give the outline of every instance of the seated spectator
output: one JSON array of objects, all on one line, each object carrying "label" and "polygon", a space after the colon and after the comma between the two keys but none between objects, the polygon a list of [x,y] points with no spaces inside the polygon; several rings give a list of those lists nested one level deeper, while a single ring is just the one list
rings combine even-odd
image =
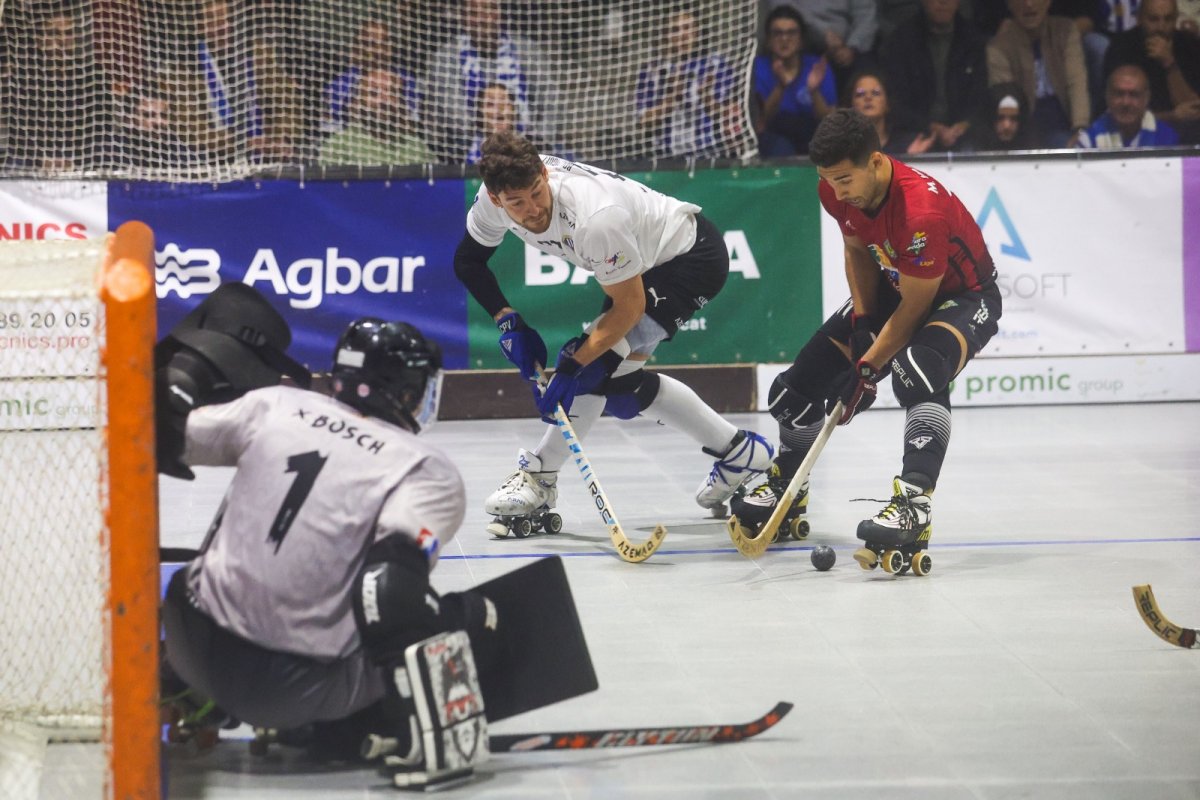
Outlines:
[{"label": "seated spectator", "polygon": [[801,16],[789,6],[779,6],[767,18],[767,53],[755,58],[753,66],[753,96],[760,105],[758,130],[760,155],[767,157],[787,156],[805,152],[818,123],[837,103],[835,83],[825,58],[802,52],[803,26]]},{"label": "seated spectator", "polygon": [[1174,126],[1184,144],[1200,144],[1200,40],[1176,29],[1179,11],[1175,0],[1141,0],[1135,27],[1113,37],[1105,59],[1105,73],[1109,74],[1120,64],[1136,64],[1146,73],[1150,88],[1150,109],[1159,121],[1165,121]]},{"label": "seated spectator", "polygon": [[987,108],[983,117],[973,128],[970,147],[977,151],[1006,151],[1032,149],[1029,127],[1029,109],[1021,87],[1011,81],[989,87]]},{"label": "seated spectator", "polygon": [[504,85],[514,100],[518,121],[524,130],[544,140],[554,140],[558,126],[552,114],[559,107],[548,69],[529,42],[509,32],[502,23],[500,0],[461,0],[461,31],[437,51],[430,64],[426,90],[427,106],[421,120],[433,131],[437,152],[450,162],[459,159],[467,151],[474,133],[472,121],[477,119],[480,96],[484,87],[496,83]]},{"label": "seated spectator", "polygon": [[986,42],[959,12],[960,0],[922,0],[919,12],[904,23],[880,47],[881,70],[887,75],[894,120],[897,127],[913,131],[926,131],[934,135],[933,150],[956,150],[961,144],[971,124],[979,115],[987,86]]},{"label": "seated spectator", "polygon": [[1012,17],[1004,22],[987,47],[989,83],[1017,82],[1031,100],[1035,146],[1049,148],[1074,147],[1080,133],[1087,128],[1091,115],[1091,100],[1088,92],[1086,67],[1079,30],[1069,18],[1048,16],[1049,0],[1006,0]]},{"label": "seated spectator", "polygon": [[45,174],[74,173],[110,166],[112,141],[108,132],[112,124],[111,85],[94,60],[94,49],[86,38],[83,20],[72,9],[52,8],[43,15],[31,10],[32,47],[27,56],[12,61],[13,82],[8,110],[9,146],[8,164],[13,167]]},{"label": "seated spectator", "polygon": [[404,95],[405,82],[392,69],[375,68],[366,71],[358,82],[347,112],[348,122],[344,129],[331,135],[320,148],[319,160],[322,165],[361,165],[372,166],[434,163],[434,155],[425,142],[416,135],[408,118]]},{"label": "seated spectator", "polygon": [[891,125],[888,91],[880,73],[863,70],[850,81],[847,104],[862,114],[875,125],[883,152],[890,155],[920,154],[928,151],[933,144],[934,138],[931,134],[900,130]]},{"label": "seated spectator", "polygon": [[860,0],[792,0],[792,4],[799,10],[807,25],[824,47],[824,53],[833,68],[839,90],[844,90],[853,75],[863,69],[872,67],[874,63],[873,56],[878,30],[878,9],[875,2]]},{"label": "seated spectator", "polygon": [[243,27],[248,13],[241,0],[202,0],[200,24],[194,46],[163,83],[174,90],[169,104],[176,117],[173,124],[189,147],[206,159],[220,161],[246,157],[256,161],[286,161],[295,158],[301,137],[299,90],[274,45],[262,37],[251,36]]},{"label": "seated spectator", "polygon": [[368,18],[359,27],[347,68],[326,84],[324,91],[325,108],[321,124],[321,130],[327,133],[339,131],[345,126],[347,119],[347,107],[359,80],[366,70],[379,68],[394,70],[404,85],[404,93],[408,116],[413,122],[419,121],[419,111],[420,99],[415,79],[399,66],[390,27],[383,20]]},{"label": "seated spectator", "polygon": [[121,115],[118,126],[114,160],[118,167],[153,170],[184,169],[197,166],[202,162],[198,155],[181,139],[173,128],[168,95],[152,89],[132,89],[127,99],[128,106],[127,113]]},{"label": "seated spectator", "polygon": [[1133,65],[1123,65],[1116,68],[1109,77],[1106,92],[1107,110],[1080,137],[1079,148],[1116,149],[1139,147],[1170,146],[1178,144],[1180,138],[1168,123],[1158,120],[1148,106],[1150,95],[1148,79],[1140,67]]},{"label": "seated spectator", "polygon": [[726,125],[736,117],[740,86],[734,73],[724,58],[717,54],[704,53],[697,50],[698,22],[694,11],[681,5],[673,10],[668,19],[659,58],[642,66],[637,77],[635,101],[639,124],[651,141],[652,154],[656,156],[731,155],[727,146]]},{"label": "seated spectator", "polygon": [[512,131],[523,135],[522,127],[517,120],[517,110],[511,94],[505,86],[497,83],[487,86],[481,94],[479,106],[479,122],[478,131],[467,153],[466,163],[475,164],[480,160],[483,141],[488,135],[502,131]]}]

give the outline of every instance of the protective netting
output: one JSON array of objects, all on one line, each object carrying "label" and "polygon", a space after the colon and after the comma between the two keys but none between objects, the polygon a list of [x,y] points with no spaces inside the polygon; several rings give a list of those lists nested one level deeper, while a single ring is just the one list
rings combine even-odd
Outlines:
[{"label": "protective netting", "polygon": [[483,133],[513,126],[549,150],[582,160],[749,157],[755,149],[746,103],[758,7],[757,0],[700,0],[685,4],[632,0],[398,0],[75,0],[6,0],[1,35],[7,88],[4,175],[100,176],[218,181],[283,167],[468,164],[476,160]]},{"label": "protective netting", "polygon": [[103,513],[107,489],[103,432],[98,424],[104,417],[100,359],[104,325],[103,306],[97,295],[96,279],[105,240],[0,244],[0,533],[3,555],[0,564],[0,708],[0,797],[87,797],[86,789],[103,774],[104,754],[100,746],[75,746],[68,764],[72,777],[64,785],[63,774],[46,768],[46,741],[100,741],[103,729],[106,683],[105,612],[108,581],[108,540]]}]

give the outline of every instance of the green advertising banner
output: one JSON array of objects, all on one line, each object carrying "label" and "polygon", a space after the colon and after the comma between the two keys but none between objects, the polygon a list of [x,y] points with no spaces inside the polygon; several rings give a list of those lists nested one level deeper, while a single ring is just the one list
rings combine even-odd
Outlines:
[{"label": "green advertising banner", "polygon": [[[820,206],[816,194],[817,175],[811,166],[635,173],[627,175],[661,192],[698,205],[723,234],[731,256],[730,278],[721,293],[690,320],[689,325],[657,349],[652,364],[717,364],[791,361],[803,341],[821,322]],[[590,274],[557,257],[544,254],[509,235],[489,262],[510,302],[545,339],[553,363],[559,347],[598,315],[605,295]],[[500,352],[494,323],[477,304],[469,300],[469,361],[474,368],[510,368]],[[466,181],[468,207],[473,200],[479,181]]]}]

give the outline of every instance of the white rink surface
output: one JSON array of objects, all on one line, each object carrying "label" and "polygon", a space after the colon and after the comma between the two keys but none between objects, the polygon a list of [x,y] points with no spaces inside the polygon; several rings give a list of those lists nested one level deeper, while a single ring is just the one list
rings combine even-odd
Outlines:
[{"label": "white rink surface", "polygon": [[[600,682],[600,691],[492,726],[495,732],[749,721],[783,698],[797,705],[789,718],[759,738],[738,744],[494,756],[471,785],[438,794],[446,798],[688,798],[893,798],[1001,800],[1012,798],[1116,799],[1200,798],[1200,651],[1172,647],[1149,632],[1134,607],[1130,586],[1150,582],[1166,617],[1187,627],[1200,627],[1200,403],[957,410],[948,462],[934,499],[933,574],[925,578],[862,571],[852,559],[855,525],[882,504],[848,502],[857,497],[884,498],[898,469],[903,419],[900,411],[874,410],[834,433],[814,472],[810,540],[776,547],[753,563],[735,552],[721,524],[706,517],[691,499],[710,462],[684,435],[646,421],[601,420],[584,445],[626,531],[641,540],[658,521],[670,529],[661,551],[640,566],[618,560],[571,464],[560,476],[563,534],[497,541],[484,532],[483,499],[514,469],[517,447],[535,444],[541,425],[532,420],[439,423],[428,435],[456,459],[468,486],[468,519],[433,575],[439,590],[464,589],[548,554],[563,555]],[[374,770],[319,767],[278,749],[264,759],[250,756],[243,741],[231,740],[204,755],[173,747],[168,759],[171,799],[404,797]],[[161,480],[164,546],[198,546],[229,476],[224,470],[203,470],[195,483]],[[836,548],[838,564],[827,574],[812,569],[808,551],[821,542]],[[777,437],[769,416],[746,414],[730,419]]]}]

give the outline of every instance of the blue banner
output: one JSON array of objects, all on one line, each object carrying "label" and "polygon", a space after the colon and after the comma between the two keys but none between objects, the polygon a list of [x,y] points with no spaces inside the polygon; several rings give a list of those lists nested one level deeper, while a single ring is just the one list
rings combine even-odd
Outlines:
[{"label": "blue banner", "polygon": [[166,333],[222,281],[241,281],[258,289],[285,318],[294,332],[290,354],[316,372],[327,371],[337,336],[354,317],[369,316],[410,321],[443,347],[446,368],[461,369],[468,367],[466,291],[453,275],[452,257],[464,229],[463,180],[404,181],[326,182],[260,181],[211,186],[111,183],[108,194],[110,230],[130,219],[142,220],[155,232],[159,333]]}]

